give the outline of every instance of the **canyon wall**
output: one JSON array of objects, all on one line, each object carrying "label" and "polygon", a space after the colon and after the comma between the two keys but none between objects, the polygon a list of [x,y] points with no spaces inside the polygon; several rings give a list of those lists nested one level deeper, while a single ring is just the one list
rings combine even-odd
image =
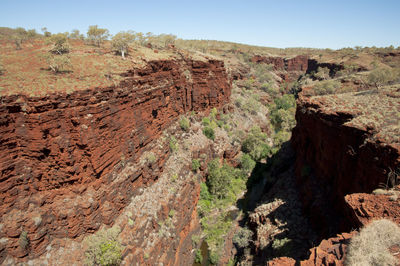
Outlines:
[{"label": "canyon wall", "polygon": [[[328,68],[330,77],[334,77],[337,72],[345,69],[344,64],[331,63],[325,62],[320,62],[317,60],[309,58],[309,56],[305,55],[299,55],[291,58],[256,55],[250,60],[254,63],[261,63],[268,64],[272,65],[273,69],[284,81],[289,82],[297,80],[301,75],[306,74],[310,74],[314,72],[317,72],[319,68]],[[366,69],[360,66],[354,71],[365,71]]]},{"label": "canyon wall", "polygon": [[400,161],[400,147],[398,143],[390,143],[377,137],[375,128],[369,127],[359,127],[347,122],[358,115],[358,111],[347,107],[337,106],[335,110],[325,108],[328,104],[324,101],[324,97],[310,98],[305,97],[300,94],[297,104],[296,120],[297,124],[293,132],[291,142],[297,154],[296,161],[296,178],[304,210],[310,219],[314,229],[319,233],[320,237],[327,238],[341,232],[348,232],[353,228],[357,228],[362,224],[355,218],[353,209],[349,208],[345,201],[345,196],[354,193],[370,193],[381,185],[388,183],[388,174],[391,169],[397,169]]},{"label": "canyon wall", "polygon": [[[1,98],[0,115],[0,219],[0,262],[8,255],[16,257],[34,257],[43,253],[50,242],[56,238],[76,238],[86,233],[92,233],[98,229],[101,224],[111,225],[119,213],[128,203],[139,187],[157,180],[169,155],[169,146],[157,150],[155,161],[151,165],[143,164],[130,174],[123,177],[115,174],[129,161],[136,161],[144,151],[153,149],[150,144],[182,114],[191,111],[206,111],[214,107],[220,107],[229,100],[231,87],[222,61],[214,60],[196,61],[189,59],[179,61],[173,60],[150,61],[145,68],[132,70],[124,74],[125,80],[115,87],[76,91],[70,94],[56,94],[44,97],[29,98],[23,95],[5,96]],[[29,250],[21,247],[19,240],[22,232],[26,232],[30,243]]]}]

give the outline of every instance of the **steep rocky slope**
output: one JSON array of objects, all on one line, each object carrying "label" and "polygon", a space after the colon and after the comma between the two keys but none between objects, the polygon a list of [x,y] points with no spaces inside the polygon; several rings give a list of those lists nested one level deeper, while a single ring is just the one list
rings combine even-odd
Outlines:
[{"label": "steep rocky slope", "polygon": [[[56,239],[79,237],[84,234],[96,231],[102,224],[111,225],[139,188],[158,179],[169,155],[169,148],[167,144],[160,148],[152,144],[180,115],[190,111],[206,111],[214,107],[220,107],[229,100],[231,87],[222,61],[209,59],[199,60],[185,59],[180,61],[174,60],[151,61],[145,68],[132,70],[124,74],[124,80],[116,87],[77,91],[70,94],[55,94],[44,97],[27,97],[23,95],[5,96],[1,98],[0,135],[1,148],[0,157],[1,220],[0,243],[1,261],[7,256],[20,257],[35,257],[43,253],[48,245]],[[142,153],[149,150],[154,150],[156,160],[150,164],[137,164],[135,170],[125,175],[118,174],[128,162],[137,163]],[[19,243],[19,238],[22,232],[26,232],[30,243],[29,249],[23,249]],[[184,219],[181,228],[186,228],[196,204],[195,200],[189,204],[188,219]],[[189,196],[195,189],[187,187],[187,197],[196,199],[196,195]]]},{"label": "steep rocky slope", "polygon": [[297,181],[305,211],[310,218],[314,228],[322,237],[331,236],[339,232],[348,231],[361,225],[352,216],[345,202],[345,195],[364,192],[370,193],[382,184],[394,185],[398,180],[388,180],[389,172],[398,168],[400,160],[400,134],[398,125],[399,99],[399,92],[397,88],[374,92],[374,91],[307,98],[300,96],[296,113],[297,125],[293,132],[292,144],[297,152],[296,167],[296,173]]},{"label": "steep rocky slope", "polygon": [[400,129],[398,124],[400,107],[400,90],[398,86],[391,86],[378,92],[374,90],[370,91],[313,97],[307,97],[300,93],[297,103],[296,119],[297,124],[293,131],[290,145],[294,148],[295,156],[287,157],[291,150],[283,149],[276,155],[279,159],[265,176],[269,183],[265,188],[265,194],[259,205],[249,216],[249,225],[254,231],[252,254],[245,257],[241,262],[250,262],[256,265],[291,265],[343,265],[350,240],[357,233],[356,229],[360,228],[375,219],[388,218],[399,223],[399,181],[398,171],[400,164]]}]

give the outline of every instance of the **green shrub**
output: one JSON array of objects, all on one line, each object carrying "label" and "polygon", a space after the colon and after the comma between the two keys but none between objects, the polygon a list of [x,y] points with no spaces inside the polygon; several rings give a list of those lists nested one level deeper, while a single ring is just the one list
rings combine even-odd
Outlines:
[{"label": "green shrub", "polygon": [[209,117],[204,117],[202,120],[202,125],[206,127],[210,125],[211,121]]},{"label": "green shrub", "polygon": [[291,136],[291,132],[282,130],[281,130],[276,133],[275,134],[273,138],[273,142],[275,147],[279,147],[284,143],[289,140]]},{"label": "green shrub", "polygon": [[179,122],[179,124],[182,130],[186,131],[186,132],[188,131],[190,127],[190,123],[189,121],[186,117],[182,117]]},{"label": "green shrub", "polygon": [[289,110],[290,108],[294,108],[296,107],[296,103],[294,95],[290,94],[286,94],[281,97],[273,99],[276,106],[275,109],[282,109]]},{"label": "green shrub", "polygon": [[192,169],[194,172],[198,172],[196,171],[199,170],[201,165],[199,160],[197,159],[193,159],[192,162]]},{"label": "green shrub", "polygon": [[240,248],[244,248],[249,246],[250,241],[251,241],[253,236],[253,232],[250,229],[246,228],[240,228],[233,238],[233,243],[239,247]]},{"label": "green shrub", "polygon": [[177,141],[175,137],[173,136],[171,136],[169,142],[169,147],[171,152],[173,152],[177,151],[178,147]]},{"label": "green shrub", "polygon": [[275,98],[279,93],[279,89],[275,88],[272,84],[268,83],[265,83],[261,85],[261,89],[267,93],[272,97]]},{"label": "green shrub", "polygon": [[209,190],[211,194],[217,196],[218,198],[222,198],[226,195],[229,190],[232,174],[233,168],[225,164],[221,167],[219,162],[217,158],[208,163],[208,172],[207,183]]},{"label": "green shrub", "polygon": [[30,240],[29,239],[26,231],[22,231],[19,238],[19,243],[20,247],[24,250],[27,250],[28,249],[30,244]]},{"label": "green shrub", "polygon": [[290,253],[292,245],[292,240],[287,238],[282,238],[284,239],[275,239],[272,244],[272,247],[276,256],[286,256]]},{"label": "green shrub", "polygon": [[270,155],[270,149],[269,145],[265,142],[266,138],[266,134],[262,133],[260,128],[258,127],[253,127],[250,132],[244,140],[241,147],[242,151],[250,155],[251,157],[254,161],[258,161]]},{"label": "green shrub", "polygon": [[210,119],[212,120],[216,120],[216,115],[218,114],[218,110],[214,107],[214,109],[213,107],[210,113]]},{"label": "green shrub", "polygon": [[245,153],[241,156],[240,163],[241,167],[246,174],[251,173],[251,172],[254,168],[256,164],[256,162],[252,159],[250,155]]},{"label": "green shrub", "polygon": [[220,253],[219,255],[218,251],[210,251],[209,254],[209,262],[214,265],[217,265],[219,261],[220,257]]},{"label": "green shrub", "polygon": [[87,245],[87,248],[85,252],[86,260],[86,264],[91,265],[119,265],[122,259],[122,248],[118,240],[118,235],[120,232],[120,227],[116,226],[107,230],[103,229],[99,231],[95,234],[87,237],[84,241],[85,245]]},{"label": "green shrub", "polygon": [[195,251],[195,263],[202,264],[203,260],[202,253],[201,255],[201,250],[197,249]]},{"label": "green shrub", "polygon": [[284,96],[274,99],[274,104],[269,106],[270,116],[270,120],[276,131],[282,130],[287,131],[291,131],[295,124],[296,123],[295,118],[295,112],[296,104],[294,96],[295,95],[289,94],[284,95]]},{"label": "green shrub", "polygon": [[295,114],[295,108],[287,110],[283,109],[281,109],[273,110],[270,114],[270,120],[276,131],[282,130],[287,131],[291,131],[292,128],[296,125]]},{"label": "green shrub", "polygon": [[205,127],[203,130],[203,134],[209,139],[214,141],[215,139],[215,133],[213,128],[209,127]]},{"label": "green shrub", "polygon": [[246,112],[254,115],[258,113],[257,112],[261,111],[260,110],[261,106],[260,102],[253,97],[252,97],[248,99],[242,104],[241,109]]},{"label": "green shrub", "polygon": [[150,152],[146,157],[147,162],[150,164],[151,164],[155,163],[157,159],[154,153],[152,152]]}]

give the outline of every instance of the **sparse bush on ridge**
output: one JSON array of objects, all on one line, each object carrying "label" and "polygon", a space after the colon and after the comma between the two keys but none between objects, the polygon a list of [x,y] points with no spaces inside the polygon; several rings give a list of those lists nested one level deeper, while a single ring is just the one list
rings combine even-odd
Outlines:
[{"label": "sparse bush on ridge", "polygon": [[107,40],[109,36],[109,32],[107,29],[99,28],[98,25],[91,25],[88,30],[87,33],[87,40],[92,44],[98,47],[106,40]]},{"label": "sparse bush on ridge", "polygon": [[350,244],[347,250],[346,259],[346,265],[353,266],[376,265],[398,265],[398,260],[390,253],[389,248],[394,245],[400,243],[400,227],[395,223],[386,219],[382,219],[380,220],[375,220],[360,230],[359,234],[355,236],[350,240]]},{"label": "sparse bush on ridge", "polygon": [[135,41],[135,37],[134,32],[130,31],[126,31],[128,32],[120,32],[113,36],[111,42],[112,47],[115,52],[119,54],[125,59],[125,54],[129,53],[128,52],[129,44]]}]

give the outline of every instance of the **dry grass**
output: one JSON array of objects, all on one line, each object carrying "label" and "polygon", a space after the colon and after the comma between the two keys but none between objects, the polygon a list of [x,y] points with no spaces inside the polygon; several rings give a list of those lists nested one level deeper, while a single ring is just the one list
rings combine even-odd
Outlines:
[{"label": "dry grass", "polygon": [[0,80],[0,95],[21,94],[21,93],[33,96],[41,96],[53,92],[64,92],[69,93],[76,90],[100,87],[106,87],[118,84],[122,78],[120,74],[125,72],[130,69],[143,67],[147,61],[154,60],[169,59],[178,56],[173,51],[167,50],[158,51],[140,46],[132,46],[127,61],[111,52],[110,43],[106,42],[102,48],[85,45],[82,41],[76,40],[69,40],[71,47],[71,51],[68,55],[72,66],[62,73],[56,74],[50,71],[44,56],[50,49],[50,45],[46,45],[44,40],[36,39],[32,41],[24,43],[22,50],[16,50],[12,42],[6,40],[0,41],[0,50],[1,58],[5,70]]},{"label": "dry grass", "polygon": [[381,220],[377,220],[372,222],[361,230],[360,233],[352,238],[348,250],[346,260],[346,265],[352,266],[381,265],[398,265],[398,260],[390,253],[389,249],[391,246],[400,244],[400,226],[389,220],[383,219]]},{"label": "dry grass", "polygon": [[316,96],[312,98],[319,101],[328,114],[329,113],[341,112],[354,114],[352,119],[344,124],[346,125],[362,129],[363,130],[368,130],[373,133],[373,138],[379,139],[388,143],[400,143],[400,84],[385,87],[378,91],[374,90],[359,92],[355,92],[324,96]]}]

